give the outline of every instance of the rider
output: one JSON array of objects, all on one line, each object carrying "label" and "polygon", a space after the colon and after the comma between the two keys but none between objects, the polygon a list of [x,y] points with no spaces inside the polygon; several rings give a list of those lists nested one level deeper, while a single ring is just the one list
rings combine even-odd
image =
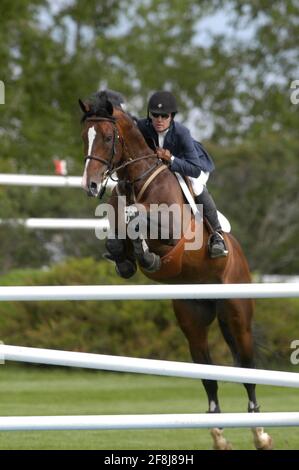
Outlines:
[{"label": "rider", "polygon": [[148,114],[147,118],[138,120],[138,126],[149,146],[154,149],[160,158],[169,165],[170,170],[189,177],[191,182],[195,197],[195,203],[203,205],[203,212],[211,227],[213,232],[210,238],[209,243],[210,256],[213,258],[227,256],[228,252],[222,233],[221,226],[219,222],[215,203],[212,197],[207,190],[206,183],[209,177],[209,173],[214,170],[214,165],[210,157],[201,144],[193,139],[189,131],[186,127],[174,120],[177,109],[176,99],[172,93],[167,91],[158,91],[151,96],[148,103]]}]

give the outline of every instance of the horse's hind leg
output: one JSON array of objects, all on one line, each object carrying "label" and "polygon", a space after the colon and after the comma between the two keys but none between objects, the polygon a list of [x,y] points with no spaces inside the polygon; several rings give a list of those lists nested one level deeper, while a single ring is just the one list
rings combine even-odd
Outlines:
[{"label": "horse's hind leg", "polygon": [[[218,301],[217,306],[217,314],[220,327],[224,337],[232,353],[236,367],[237,366],[248,368],[254,368],[254,350],[252,330],[253,302],[249,299],[230,299],[223,301]],[[263,428],[252,428],[254,439],[254,443],[257,449],[262,449],[264,450],[272,448],[272,439],[268,434],[264,432]],[[249,399],[248,408],[248,412],[259,412],[259,407],[256,397],[255,384],[248,384],[244,384]]]},{"label": "horse's hind leg", "polygon": [[[212,364],[208,346],[208,330],[210,325],[215,318],[216,314],[215,301],[180,300],[175,300],[173,303],[174,310],[179,324],[188,341],[192,358],[195,363]],[[220,413],[220,408],[218,398],[218,388],[217,381],[211,380],[202,380],[203,385],[207,394],[208,398],[209,413]],[[231,449],[231,446],[222,435],[222,429],[215,428],[210,431],[214,441],[214,449],[223,450]]]}]

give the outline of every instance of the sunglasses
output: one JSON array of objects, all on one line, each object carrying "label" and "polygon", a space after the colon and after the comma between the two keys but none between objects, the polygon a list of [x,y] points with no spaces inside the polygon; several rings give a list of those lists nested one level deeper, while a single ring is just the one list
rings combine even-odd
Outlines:
[{"label": "sunglasses", "polygon": [[163,119],[168,119],[170,116],[170,114],[164,113],[156,113],[152,112],[151,115],[153,118],[157,118],[161,117]]}]

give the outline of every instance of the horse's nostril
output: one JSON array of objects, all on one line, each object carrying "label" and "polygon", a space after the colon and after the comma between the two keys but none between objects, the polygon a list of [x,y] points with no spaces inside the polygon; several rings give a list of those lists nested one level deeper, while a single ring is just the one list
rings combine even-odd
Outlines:
[{"label": "horse's nostril", "polygon": [[89,186],[88,190],[89,188],[89,195],[94,196],[92,197],[96,197],[98,191],[98,187],[97,183],[93,182],[90,182]]}]

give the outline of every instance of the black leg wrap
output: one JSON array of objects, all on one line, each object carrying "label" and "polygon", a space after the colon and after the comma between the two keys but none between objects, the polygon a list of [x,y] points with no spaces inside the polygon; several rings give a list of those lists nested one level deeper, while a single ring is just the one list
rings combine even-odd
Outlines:
[{"label": "black leg wrap", "polygon": [[138,239],[133,241],[134,252],[136,256],[141,267],[145,270],[149,272],[156,272],[160,269],[161,265],[161,260],[160,256],[156,255],[156,254],[144,249],[142,245],[142,240],[138,238]]},{"label": "black leg wrap", "polygon": [[142,259],[139,261],[141,266],[147,271],[150,272],[158,272],[161,266],[161,260],[160,256],[159,256],[154,253],[147,251],[145,251]]}]

